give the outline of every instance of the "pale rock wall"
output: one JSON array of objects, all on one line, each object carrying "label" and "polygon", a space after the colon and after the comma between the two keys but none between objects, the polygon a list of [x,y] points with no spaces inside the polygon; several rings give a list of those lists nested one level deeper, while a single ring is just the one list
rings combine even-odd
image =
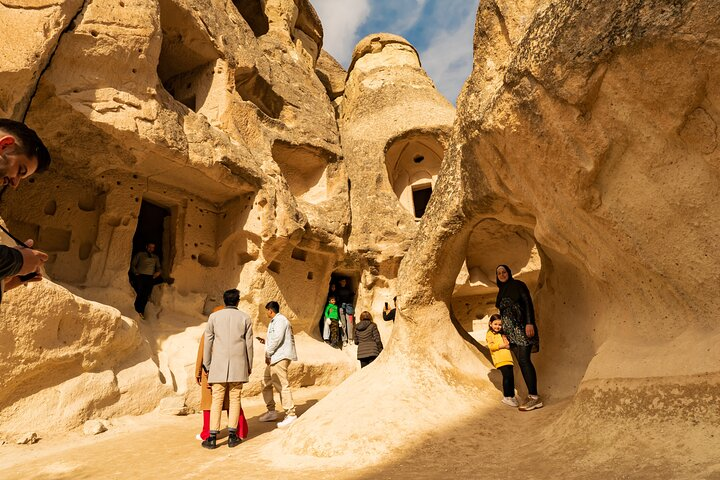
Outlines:
[{"label": "pale rock wall", "polygon": [[[452,324],[451,298],[470,244],[493,238],[497,230],[477,231],[479,223],[492,219],[522,233],[528,251],[535,245],[542,265],[534,296],[543,349],[536,357],[541,395],[548,401],[571,397],[570,405],[556,421],[542,427],[543,455],[561,454],[565,446],[581,444],[603,454],[584,458],[584,467],[626,453],[625,446],[641,443],[657,457],[686,451],[697,465],[716,463],[715,439],[720,432],[717,412],[720,350],[718,346],[718,257],[714,253],[718,235],[718,158],[715,135],[718,63],[718,4],[708,1],[587,3],[559,0],[550,2],[482,2],[477,16],[474,69],[458,101],[458,117],[431,203],[399,271],[400,313],[388,348],[377,361],[337,389],[300,420],[283,443],[288,452],[323,457],[351,448],[358,438],[374,440],[364,446],[365,461],[378,462],[392,451],[412,451],[412,444],[431,437],[435,428],[449,429],[472,409],[472,416],[491,415],[499,395],[496,387],[487,395],[489,362],[459,336]],[[337,427],[323,420],[321,412],[338,402],[362,413],[355,422]],[[445,410],[442,403],[450,389],[454,406]],[[522,255],[510,258],[514,268],[523,268]],[[372,408],[372,423],[361,415]],[[441,403],[426,406],[427,397]]]},{"label": "pale rock wall", "polygon": [[339,120],[344,156],[348,165],[352,219],[352,230],[347,242],[347,249],[358,254],[347,259],[344,266],[349,271],[362,271],[356,311],[366,310],[375,313],[377,319],[385,301],[392,305],[392,298],[399,293],[394,284],[399,263],[416,231],[416,222],[413,215],[404,209],[395,191],[388,165],[388,151],[403,150],[391,148],[397,143],[429,143],[439,152],[440,157],[454,118],[454,108],[436,89],[422,67],[416,51],[404,38],[388,34],[372,34],[361,40],[355,48],[345,87]]},{"label": "pale rock wall", "polygon": [[[3,430],[12,431],[37,419],[37,408],[58,392],[76,402],[37,429],[41,434],[74,427],[91,417],[146,413],[164,396],[179,395],[192,402],[197,391],[192,374],[198,340],[208,313],[222,302],[222,291],[236,286],[242,293],[241,307],[254,317],[257,334],[264,334],[268,322],[263,307],[268,300],[277,299],[309,352],[290,373],[296,385],[339,383],[357,367],[346,355],[336,357],[324,343],[316,351],[316,327],[335,262],[344,255],[344,238],[350,221],[347,178],[333,104],[315,70],[322,46],[322,25],[309,2],[254,2],[195,0],[95,0],[87,2],[37,2],[30,4],[8,1],[0,3],[2,25],[21,22],[44,34],[0,42],[12,51],[12,62],[0,66],[0,111],[24,119],[47,143],[54,161],[48,174],[39,175],[3,197],[0,213],[10,229],[23,238],[34,238],[50,255],[45,275],[53,281],[7,293],[3,307],[3,342],[24,342],[25,317],[41,335],[74,336],[58,360],[51,354],[30,355],[34,343],[1,361],[17,393],[0,399]],[[162,243],[164,276],[175,282],[155,287],[145,324],[133,313],[133,295],[127,276],[143,201],[167,210]],[[263,363],[260,352],[249,392],[257,393]],[[84,361],[87,341],[91,342],[93,362]],[[34,297],[45,299],[34,310],[26,306]],[[68,377],[51,377],[49,373],[62,368]],[[102,333],[108,337],[103,341],[92,340]],[[48,314],[59,308],[61,318]]]}]

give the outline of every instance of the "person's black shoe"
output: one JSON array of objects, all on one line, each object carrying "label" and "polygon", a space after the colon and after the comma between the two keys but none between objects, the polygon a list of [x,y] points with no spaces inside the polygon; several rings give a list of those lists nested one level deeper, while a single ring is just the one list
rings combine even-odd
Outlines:
[{"label": "person's black shoe", "polygon": [[209,449],[213,449],[217,448],[216,439],[216,435],[212,434],[207,438],[207,439],[202,442],[202,447],[205,448]]},{"label": "person's black shoe", "polygon": [[228,439],[228,447],[231,448],[235,447],[241,443],[242,443],[242,439],[236,434],[234,433],[230,433]]}]

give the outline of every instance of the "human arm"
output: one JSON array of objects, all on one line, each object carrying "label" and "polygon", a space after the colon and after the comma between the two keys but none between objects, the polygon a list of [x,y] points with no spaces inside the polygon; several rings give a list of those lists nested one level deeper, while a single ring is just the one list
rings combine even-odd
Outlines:
[{"label": "human arm", "polygon": [[211,364],[212,358],[212,348],[214,340],[214,325],[213,316],[211,315],[209,319],[205,330],[204,339],[204,346],[203,361],[202,366],[207,372]]},{"label": "human arm", "polygon": [[254,355],[254,349],[252,321],[249,317],[246,320],[246,325],[245,338],[246,350],[248,366],[248,375],[252,374],[252,370]]},{"label": "human arm", "polygon": [[520,298],[520,302],[522,305],[525,318],[525,332],[528,338],[531,338],[535,336],[535,319],[534,308],[529,290],[525,284],[521,281]]},{"label": "human arm", "polygon": [[25,275],[32,272],[38,272],[40,267],[48,260],[48,254],[31,248],[34,244],[33,240],[26,240],[25,247],[9,247],[4,245],[0,245],[0,279],[10,277],[16,275]]},{"label": "human arm", "polygon": [[383,312],[383,319],[386,321],[394,321],[395,319],[396,312],[396,308],[392,308],[394,309],[384,309]]},{"label": "human arm", "polygon": [[0,279],[14,276],[18,274],[23,265],[23,255],[18,249],[10,247],[4,245],[0,245]]},{"label": "human arm", "polygon": [[497,351],[506,347],[500,342],[501,338],[499,335],[491,334],[493,333],[487,332],[486,339],[489,350],[493,352]]},{"label": "human arm", "polygon": [[140,260],[140,258],[141,252],[137,252],[139,253],[136,253],[132,260],[131,265],[131,270],[133,274],[134,275],[138,275],[137,267]]},{"label": "human arm", "polygon": [[287,324],[285,323],[288,322],[284,317],[280,317],[276,316],[272,321],[273,325],[272,329],[268,328],[268,333],[266,339],[265,354],[266,358],[271,358],[282,344],[285,338]]}]

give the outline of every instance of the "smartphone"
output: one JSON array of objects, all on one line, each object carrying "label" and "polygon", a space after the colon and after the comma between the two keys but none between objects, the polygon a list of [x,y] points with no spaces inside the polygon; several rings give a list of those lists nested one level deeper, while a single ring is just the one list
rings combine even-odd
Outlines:
[{"label": "smartphone", "polygon": [[384,304],[384,308],[387,310],[389,307],[388,302],[385,302]]},{"label": "smartphone", "polygon": [[19,278],[22,282],[25,282],[29,280],[38,276],[38,272],[36,271],[23,275],[20,275]]}]

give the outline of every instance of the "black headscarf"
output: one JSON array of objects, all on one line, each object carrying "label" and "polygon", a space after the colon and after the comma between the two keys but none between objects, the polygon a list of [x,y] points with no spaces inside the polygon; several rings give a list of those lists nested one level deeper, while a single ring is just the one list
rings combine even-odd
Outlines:
[{"label": "black headscarf", "polygon": [[[524,282],[517,280],[512,277],[512,273],[510,269],[507,265],[498,265],[496,268],[496,283],[499,289],[495,304],[496,308],[500,308],[500,303],[503,298],[509,298],[514,302],[520,304],[523,312],[524,320],[524,324],[535,324],[534,310],[529,290]],[[502,283],[497,276],[497,269],[502,267],[508,272],[508,280]]]}]

